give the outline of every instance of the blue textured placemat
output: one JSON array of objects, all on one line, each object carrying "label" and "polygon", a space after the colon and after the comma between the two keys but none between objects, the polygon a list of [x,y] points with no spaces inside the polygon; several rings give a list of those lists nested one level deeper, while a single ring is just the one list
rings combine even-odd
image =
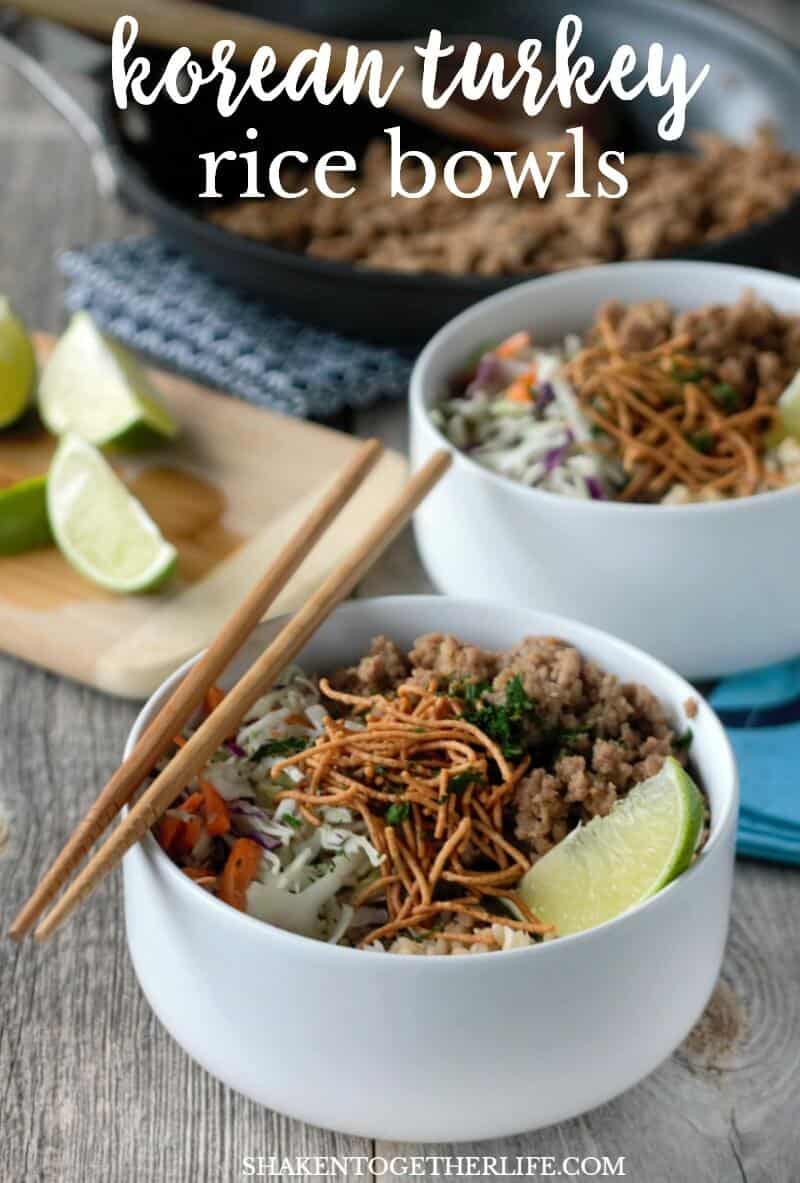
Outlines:
[{"label": "blue textured placemat", "polygon": [[99,325],[121,341],[183,373],[253,403],[298,416],[328,417],[346,407],[364,408],[383,398],[405,397],[412,360],[393,349],[350,339],[294,321],[256,298],[228,287],[195,265],[192,260],[156,236],[142,236],[73,250],[60,257],[60,266],[68,282],[66,301],[70,309],[88,309]]},{"label": "blue textured placemat", "polygon": [[741,780],[741,809],[737,841],[738,853],[772,861],[800,864],[800,659],[721,680],[709,697],[726,727],[737,757]]}]

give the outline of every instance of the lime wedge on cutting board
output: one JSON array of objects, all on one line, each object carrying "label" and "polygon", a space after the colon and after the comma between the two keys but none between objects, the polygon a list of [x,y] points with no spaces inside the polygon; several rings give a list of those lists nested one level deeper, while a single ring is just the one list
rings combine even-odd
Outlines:
[{"label": "lime wedge on cutting board", "polygon": [[0,555],[13,555],[52,543],[52,535],[49,524],[46,501],[46,476],[35,476],[0,490]]},{"label": "lime wedge on cutting board", "polygon": [[177,557],[175,548],[165,541],[157,527],[141,505],[129,492],[99,451],[75,433],[69,433],[62,439],[51,464],[47,482],[47,507],[53,535],[63,555],[80,573],[108,590],[124,593],[151,591],[162,585],[174,571]]},{"label": "lime wedge on cutting board", "polygon": [[57,435],[73,430],[95,445],[137,446],[153,441],[153,437],[172,438],[177,434],[177,425],[141,366],[128,351],[102,334],[87,313],[79,312],[73,318],[68,328],[58,342],[44,368],[39,387],[39,407],[41,416],[48,430]]},{"label": "lime wedge on cutting board", "polygon": [[35,356],[29,336],[22,322],[13,311],[7,299],[0,295],[0,428],[8,426],[20,418],[32,400],[36,374]]},{"label": "lime wedge on cutting board", "polygon": [[634,788],[604,817],[598,817],[571,832],[563,841],[541,858],[525,875],[519,889],[524,901],[540,919],[555,926],[557,935],[567,935],[589,929],[615,917],[659,891],[689,866],[703,827],[704,803],[699,789],[674,758],[669,757],[659,773]]}]

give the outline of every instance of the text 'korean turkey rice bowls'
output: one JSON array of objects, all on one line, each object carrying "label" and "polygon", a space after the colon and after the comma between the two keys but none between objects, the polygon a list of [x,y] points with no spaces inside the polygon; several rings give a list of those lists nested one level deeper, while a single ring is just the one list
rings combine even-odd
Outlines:
[{"label": "text 'korean turkey rice bowls'", "polygon": [[628,639],[690,677],[713,677],[791,657],[800,651],[800,619],[793,592],[800,582],[800,551],[794,544],[800,507],[800,280],[770,272],[721,264],[662,261],[618,264],[535,279],[477,304],[441,329],[421,354],[411,379],[411,454],[415,469],[445,442],[455,455],[452,469],[414,516],[417,541],[426,570],[439,590],[564,613]]},{"label": "text 'korean turkey rice bowls'", "polygon": [[[579,623],[538,612],[446,597],[393,597],[340,606],[147,838],[124,858],[125,923],[133,964],[145,994],[169,1033],[206,1069],[247,1096],[294,1117],[350,1133],[401,1140],[463,1140],[506,1135],[575,1116],[630,1087],[670,1054],[701,1014],[721,967],[729,914],[738,794],[735,763],[719,719],[683,679],[633,647]],[[229,670],[215,695],[232,685],[282,624],[264,623]],[[129,751],[185,673],[184,666],[147,703],[128,738]],[[662,842],[668,813],[669,875],[647,863]],[[619,898],[638,882],[622,915]]]}]

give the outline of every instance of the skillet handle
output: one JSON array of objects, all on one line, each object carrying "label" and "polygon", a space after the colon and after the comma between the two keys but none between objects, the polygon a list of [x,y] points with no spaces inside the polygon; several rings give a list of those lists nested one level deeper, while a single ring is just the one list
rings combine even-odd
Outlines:
[{"label": "skillet handle", "polygon": [[117,177],[112,155],[97,124],[92,117],[40,63],[5,37],[0,34],[0,65],[7,65],[21,77],[70,125],[86,146],[100,195],[104,197],[113,197],[117,188]]},{"label": "skillet handle", "polygon": [[[48,20],[109,40],[119,15],[133,16],[138,22],[140,39],[146,44],[170,49],[185,45],[194,52],[207,57],[218,40],[233,39],[236,43],[235,59],[248,62],[256,51],[266,43],[273,49],[279,66],[285,70],[298,52],[318,44],[323,39],[320,35],[191,0],[128,0],[122,10],[104,0],[21,0],[14,0],[15,10]],[[346,43],[334,37],[325,37],[332,47],[332,69],[343,68]]]}]

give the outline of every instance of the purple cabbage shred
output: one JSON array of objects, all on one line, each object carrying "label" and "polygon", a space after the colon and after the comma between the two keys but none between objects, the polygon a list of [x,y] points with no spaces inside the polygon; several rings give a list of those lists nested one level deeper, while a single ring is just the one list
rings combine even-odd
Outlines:
[{"label": "purple cabbage shred", "polygon": [[467,398],[484,391],[487,386],[491,386],[500,382],[503,370],[500,360],[491,355],[485,355],[479,362],[474,375],[466,391]]},{"label": "purple cabbage shred", "polygon": [[274,838],[265,836],[257,832],[250,832],[246,835],[264,850],[272,851],[280,847],[281,844],[279,840]]},{"label": "purple cabbage shred", "polygon": [[549,382],[544,382],[540,386],[534,408],[536,415],[541,415],[544,411],[555,399],[555,393],[552,386]]},{"label": "purple cabbage shred", "polygon": [[565,442],[557,448],[552,449],[545,454],[544,461],[546,472],[548,474],[561,465],[567,458],[574,441],[574,437],[572,431],[568,430],[565,435]]}]

